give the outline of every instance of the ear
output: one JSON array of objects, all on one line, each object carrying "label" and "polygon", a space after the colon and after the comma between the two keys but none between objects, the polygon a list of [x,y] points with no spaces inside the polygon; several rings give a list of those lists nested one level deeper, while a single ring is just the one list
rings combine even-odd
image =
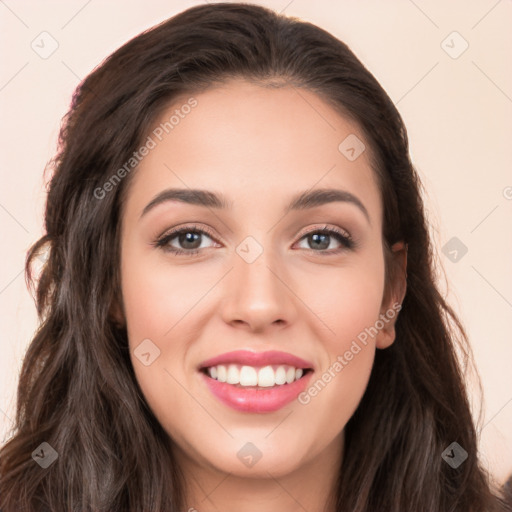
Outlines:
[{"label": "ear", "polygon": [[379,331],[376,338],[376,347],[382,349],[387,348],[394,342],[396,335],[395,326],[402,303],[405,296],[407,285],[407,244],[401,241],[394,244],[391,248],[389,267],[389,275],[386,280],[384,295],[379,318],[384,325]]},{"label": "ear", "polygon": [[124,311],[122,306],[117,297],[115,297],[112,301],[109,311],[109,316],[115,325],[120,328],[125,327],[126,323]]}]

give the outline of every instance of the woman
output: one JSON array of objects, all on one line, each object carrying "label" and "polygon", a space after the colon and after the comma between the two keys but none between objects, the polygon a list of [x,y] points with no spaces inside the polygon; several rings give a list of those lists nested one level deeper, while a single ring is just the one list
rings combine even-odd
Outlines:
[{"label": "woman", "polygon": [[47,247],[50,253],[37,285],[37,303],[42,322],[24,360],[19,384],[16,435],[1,449],[1,505],[4,512],[27,510],[175,511],[180,510],[289,510],[371,512],[506,511],[498,490],[493,491],[477,457],[477,440],[456,350],[468,351],[464,329],[436,287],[431,244],[420,194],[420,182],[409,159],[406,129],[390,98],[344,43],[317,27],[249,4],[216,4],[191,8],[137,37],[115,52],[78,87],[62,130],[47,202],[45,235],[30,249],[26,266],[29,279],[32,259]]}]

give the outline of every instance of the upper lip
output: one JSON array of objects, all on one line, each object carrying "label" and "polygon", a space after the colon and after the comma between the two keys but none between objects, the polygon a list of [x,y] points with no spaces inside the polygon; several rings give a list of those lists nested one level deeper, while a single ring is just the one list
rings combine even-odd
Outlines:
[{"label": "upper lip", "polygon": [[238,350],[219,355],[205,361],[200,364],[199,368],[202,369],[223,364],[237,364],[258,367],[270,365],[288,365],[296,368],[309,369],[313,368],[312,363],[292,354],[280,351],[275,351],[255,352],[247,350]]}]

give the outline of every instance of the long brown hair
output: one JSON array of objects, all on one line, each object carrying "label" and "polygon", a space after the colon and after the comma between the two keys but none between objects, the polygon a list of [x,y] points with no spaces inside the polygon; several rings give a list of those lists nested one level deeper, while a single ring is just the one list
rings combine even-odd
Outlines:
[{"label": "long brown hair", "polygon": [[[383,238],[387,251],[399,239],[408,242],[407,292],[396,328],[396,341],[389,349],[377,351],[370,381],[359,407],[346,426],[345,447],[336,493],[337,509],[347,512],[488,512],[506,509],[477,460],[477,438],[457,351],[470,361],[470,353],[464,329],[436,286],[435,260],[421,198],[421,184],[409,158],[407,133],[399,113],[377,81],[345,44],[320,28],[255,5],[223,3],[193,7],[132,39],[110,56],[79,85],[62,126],[47,199],[44,236],[31,247],[26,260],[26,281],[36,289],[36,303],[41,322],[24,358],[19,381],[14,434],[0,451],[0,505],[4,512],[65,510],[88,511],[173,512],[181,508],[184,483],[172,457],[172,442],[150,410],[137,383],[130,360],[126,330],[114,321],[111,309],[122,300],[119,282],[119,229],[124,195],[136,168],[106,190],[105,185],[141,145],[160,112],[179,95],[200,91],[229,78],[241,77],[267,87],[287,86],[311,90],[361,127],[370,147],[384,205]],[[44,470],[31,455],[44,442],[58,454],[57,460]],[[454,441],[467,452],[467,459],[454,469],[441,456]],[[45,247],[49,256],[36,282],[31,266]],[[387,259],[386,276],[388,283],[394,273]]]}]

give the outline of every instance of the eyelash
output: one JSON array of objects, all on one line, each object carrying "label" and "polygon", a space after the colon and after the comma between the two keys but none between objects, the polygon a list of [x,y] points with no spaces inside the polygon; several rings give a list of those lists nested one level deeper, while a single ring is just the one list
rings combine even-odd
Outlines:
[{"label": "eyelash", "polygon": [[[186,254],[188,256],[192,256],[198,254],[202,249],[198,248],[194,249],[182,249],[169,246],[169,242],[181,234],[186,233],[193,233],[204,234],[214,240],[215,238],[210,230],[206,228],[199,228],[195,225],[177,229],[167,233],[156,240],[153,244],[156,248],[159,248],[166,252],[176,255]],[[316,251],[313,249],[307,249],[324,256],[335,255],[345,250],[355,249],[356,245],[353,239],[347,234],[336,228],[325,226],[320,229],[315,229],[303,234],[299,240],[313,234],[326,234],[332,236],[340,242],[343,247],[333,250],[324,250]]]}]

